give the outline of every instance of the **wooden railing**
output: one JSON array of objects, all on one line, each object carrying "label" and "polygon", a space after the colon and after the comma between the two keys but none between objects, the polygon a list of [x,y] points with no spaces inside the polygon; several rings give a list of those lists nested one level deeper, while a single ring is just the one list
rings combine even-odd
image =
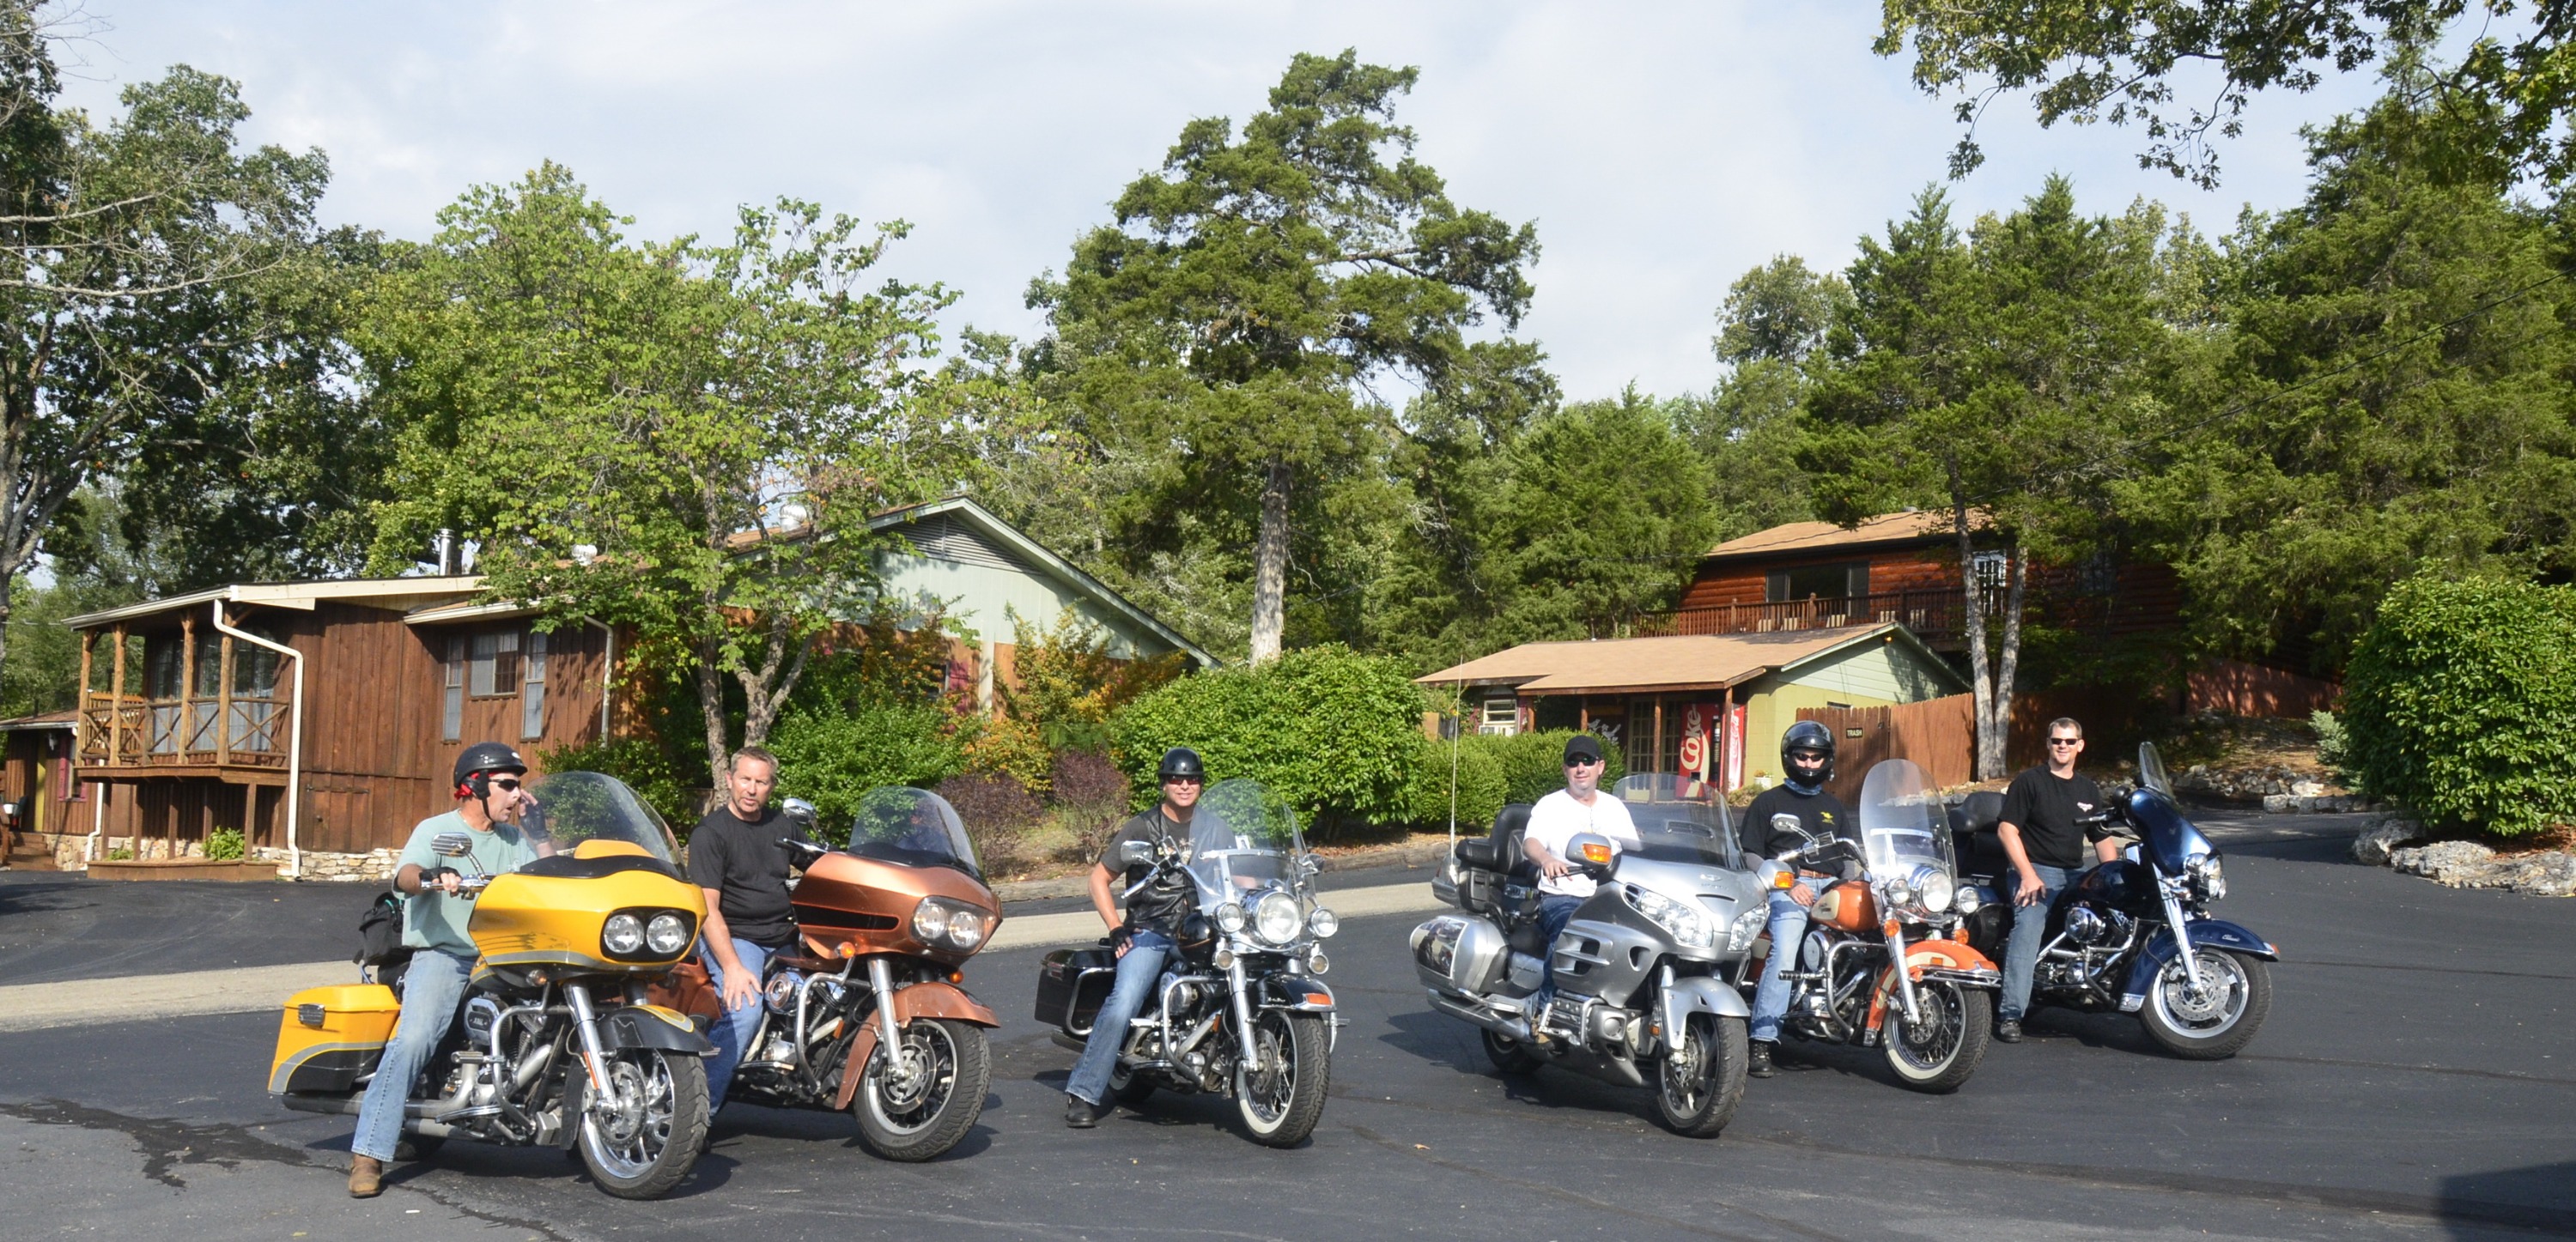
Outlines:
[{"label": "wooden railing", "polygon": [[78,763],[86,767],[135,768],[222,765],[281,768],[286,764],[288,701],[273,697],[233,697],[223,701],[139,698],[92,692],[82,709]]},{"label": "wooden railing", "polygon": [[[1898,623],[1929,643],[1940,645],[1962,642],[1965,628],[1965,593],[1955,589],[1924,589],[1862,595],[1689,608],[1639,614],[1619,623],[1593,626],[1593,638],[1789,632]],[[1985,602],[1991,615],[2002,606],[2002,592],[1988,592]]]}]

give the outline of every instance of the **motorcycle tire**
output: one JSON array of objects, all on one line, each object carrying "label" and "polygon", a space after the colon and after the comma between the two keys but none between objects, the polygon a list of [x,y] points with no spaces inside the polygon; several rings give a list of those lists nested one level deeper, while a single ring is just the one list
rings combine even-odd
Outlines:
[{"label": "motorcycle tire", "polygon": [[2218,1060],[2234,1056],[2253,1040],[2267,1016],[2273,993],[2266,961],[2223,949],[2201,948],[2194,955],[2205,979],[2218,994],[2198,1001],[2189,994],[2188,978],[2178,957],[2168,962],[2151,984],[2148,997],[2137,1013],[2148,1035],[2168,1052],[2188,1060]]},{"label": "motorcycle tire", "polygon": [[1133,1071],[1123,1066],[1113,1066],[1109,1079],[1108,1094],[1113,1103],[1133,1108],[1149,1100],[1156,1088],[1153,1083],[1137,1075]]},{"label": "motorcycle tire", "polygon": [[1892,1005],[1884,1021],[1881,1040],[1888,1062],[1903,1087],[1928,1094],[1953,1093],[1973,1075],[1990,1045],[1994,1010],[1989,994],[1945,982],[1925,981],[1916,987],[1916,1002],[1927,1015],[1926,1032],[1913,1029],[1898,1007]]},{"label": "motorcycle tire", "polygon": [[661,1198],[687,1177],[702,1149],[709,1124],[708,1091],[703,1060],[695,1055],[649,1049],[625,1048],[608,1053],[606,1069],[620,1103],[608,1110],[584,1108],[577,1147],[586,1170],[603,1191],[618,1198],[645,1200]]},{"label": "motorcycle tire", "polygon": [[972,1023],[944,1018],[918,1018],[903,1027],[904,1050],[915,1059],[902,1077],[888,1078],[901,1067],[883,1044],[872,1053],[851,1104],[863,1144],[882,1158],[904,1162],[926,1161],[947,1153],[968,1134],[979,1118],[988,1092],[991,1069],[989,1046],[982,1028]]},{"label": "motorcycle tire", "polygon": [[1685,1137],[1714,1138],[1725,1128],[1740,1101],[1746,1084],[1749,1055],[1746,1022],[1740,1018],[1699,1014],[1691,1016],[1682,1037],[1682,1057],[1658,1056],[1655,1097],[1659,1117],[1668,1128]]},{"label": "motorcycle tire", "polygon": [[1541,1059],[1530,1051],[1525,1043],[1490,1031],[1480,1031],[1483,1049],[1488,1059],[1498,1073],[1508,1077],[1525,1076],[1535,1072],[1542,1063]]},{"label": "motorcycle tire", "polygon": [[1238,1110],[1252,1139],[1266,1146],[1284,1148],[1304,1143],[1320,1120],[1328,1092],[1330,1032],[1322,1015],[1267,1009],[1256,1016],[1251,1036],[1272,1069],[1258,1076],[1238,1059],[1234,1085]]}]

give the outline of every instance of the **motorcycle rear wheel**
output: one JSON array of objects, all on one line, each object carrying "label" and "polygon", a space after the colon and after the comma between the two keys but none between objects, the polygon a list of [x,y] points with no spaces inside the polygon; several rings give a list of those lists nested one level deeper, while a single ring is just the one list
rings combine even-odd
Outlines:
[{"label": "motorcycle rear wheel", "polygon": [[1907,1022],[1900,1008],[1892,1005],[1884,1021],[1882,1040],[1887,1059],[1902,1086],[1924,1093],[1941,1094],[1957,1091],[1974,1073],[1990,1045],[1994,1007],[1984,991],[1972,991],[1948,982],[1926,981],[1915,986],[1916,1002],[1924,1020],[1918,1024]]},{"label": "motorcycle rear wheel", "polygon": [[1713,1138],[1722,1131],[1740,1102],[1746,1082],[1748,1057],[1747,1028],[1744,1019],[1700,1014],[1689,1018],[1678,1059],[1668,1054],[1657,1058],[1656,1101],[1659,1117],[1668,1128],[1686,1137]]},{"label": "motorcycle rear wheel", "polygon": [[1325,1104],[1330,1080],[1328,1019],[1320,1015],[1267,1009],[1256,1016],[1247,1049],[1259,1052],[1264,1071],[1257,1073],[1239,1059],[1235,1076],[1235,1092],[1239,1112],[1252,1139],[1266,1146],[1285,1148],[1304,1142],[1318,1123]]},{"label": "motorcycle rear wheel", "polygon": [[692,1054],[626,1047],[607,1054],[606,1070],[617,1099],[613,1109],[592,1108],[587,1091],[577,1147],[585,1167],[602,1190],[615,1197],[638,1200],[661,1198],[686,1178],[702,1149],[709,1123],[708,1092],[703,1061]]},{"label": "motorcycle rear wheel", "polygon": [[1536,1071],[1542,1062],[1523,1042],[1490,1031],[1480,1031],[1483,1050],[1497,1072],[1508,1077],[1524,1076]]},{"label": "motorcycle rear wheel", "polygon": [[2232,1057],[2252,1041],[2268,1014],[2272,990],[2265,961],[2222,949],[2201,948],[2193,954],[2210,992],[2199,999],[2190,994],[2188,977],[2178,956],[2166,964],[2151,984],[2147,1001],[2138,1012],[2148,1035],[2167,1051],[2185,1059],[2214,1060]]},{"label": "motorcycle rear wheel", "polygon": [[966,1136],[978,1119],[988,1092],[991,1068],[989,1046],[981,1027],[967,1022],[941,1018],[917,1018],[903,1027],[904,1048],[893,1054],[881,1044],[870,1056],[851,1106],[864,1145],[883,1158],[904,1162],[926,1161],[946,1153]]}]

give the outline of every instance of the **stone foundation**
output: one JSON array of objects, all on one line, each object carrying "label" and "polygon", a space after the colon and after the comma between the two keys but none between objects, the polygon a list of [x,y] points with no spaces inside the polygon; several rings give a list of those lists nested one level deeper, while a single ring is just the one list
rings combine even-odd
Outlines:
[{"label": "stone foundation", "polygon": [[[389,883],[398,868],[399,850],[379,849],[360,854],[307,850],[302,853],[304,880],[362,883]],[[89,837],[77,833],[49,834],[21,833],[15,836],[21,846],[50,847],[57,866],[67,872],[87,869]],[[166,838],[102,837],[98,856],[104,861],[116,850],[128,850],[135,861],[165,860],[172,857]],[[290,852],[278,847],[250,847],[246,852],[247,859],[275,865],[283,876]],[[178,841],[178,858],[203,858],[202,841]]]}]

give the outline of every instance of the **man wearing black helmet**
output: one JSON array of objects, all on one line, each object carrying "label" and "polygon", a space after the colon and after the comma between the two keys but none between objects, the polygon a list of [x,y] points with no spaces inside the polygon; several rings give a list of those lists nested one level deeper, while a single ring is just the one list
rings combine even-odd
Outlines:
[{"label": "man wearing black helmet", "polygon": [[[527,767],[514,747],[487,741],[465,748],[453,768],[454,809],[416,824],[402,852],[394,887],[405,895],[403,943],[415,951],[403,975],[401,1016],[361,1104],[352,1141],[353,1161],[348,1186],[351,1197],[366,1198],[380,1194],[383,1163],[395,1155],[407,1098],[423,1063],[446,1035],[478,954],[466,930],[473,905],[457,896],[466,873],[455,864],[466,863],[474,874],[501,875],[554,851],[550,843],[520,824],[534,801],[521,787]],[[439,855],[432,842],[445,835],[462,835],[469,844],[461,858]]]},{"label": "man wearing black helmet", "polygon": [[1204,767],[1196,751],[1174,746],[1157,767],[1162,796],[1158,805],[1128,820],[1112,835],[1088,878],[1093,906],[1109,929],[1118,959],[1113,988],[1098,1012],[1084,1050],[1067,1081],[1067,1124],[1075,1128],[1092,1128],[1107,1109],[1103,1105],[1113,1067],[1131,1019],[1145,1004],[1173,947],[1179,926],[1195,906],[1195,888],[1186,875],[1167,870],[1153,883],[1130,894],[1123,918],[1115,905],[1112,885],[1129,890],[1152,873],[1152,867],[1113,864],[1125,842],[1140,841],[1152,844],[1159,854],[1186,847],[1194,809],[1205,784]]},{"label": "man wearing black helmet", "polygon": [[[1757,796],[1744,814],[1740,835],[1746,854],[1758,859],[1777,859],[1793,854],[1812,839],[1841,839],[1858,843],[1857,828],[1847,808],[1825,786],[1834,776],[1835,740],[1830,729],[1814,721],[1798,721],[1785,732],[1780,745],[1785,782]],[[1749,1031],[1748,1075],[1772,1077],[1774,1052],[1792,988],[1784,974],[1797,959],[1812,903],[1836,876],[1823,868],[1837,872],[1857,864],[1847,858],[1799,866],[1798,882],[1787,890],[1771,890],[1768,901],[1770,950],[1755,997]]]}]

